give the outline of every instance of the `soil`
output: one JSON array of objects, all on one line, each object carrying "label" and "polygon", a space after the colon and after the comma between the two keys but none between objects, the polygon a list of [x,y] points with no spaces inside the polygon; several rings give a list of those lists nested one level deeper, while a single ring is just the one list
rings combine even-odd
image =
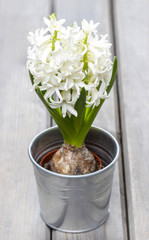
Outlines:
[{"label": "soil", "polygon": [[[47,159],[46,159],[45,163],[41,163],[43,164],[42,166],[49,170],[60,174],[71,175],[79,175],[91,173],[101,169],[101,159],[97,160],[97,156],[95,154],[93,155],[86,147],[84,143],[80,148],[78,148],[69,144],[64,143],[60,149],[53,155],[52,160],[50,156],[47,162]],[[48,158],[48,153],[46,157],[47,158]]]}]

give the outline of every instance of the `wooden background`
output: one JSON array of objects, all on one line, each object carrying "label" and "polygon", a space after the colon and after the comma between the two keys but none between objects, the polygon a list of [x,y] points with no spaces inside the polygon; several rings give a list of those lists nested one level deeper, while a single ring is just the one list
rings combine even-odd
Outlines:
[{"label": "wooden background", "polygon": [[[1,163],[0,170],[0,240],[99,240],[149,240],[149,161],[148,157],[149,127],[149,39],[149,0],[50,0],[21,0],[0,0],[0,140],[0,159]],[[33,171],[27,152],[28,146],[32,138],[39,132],[51,125],[50,117],[37,96],[29,91],[31,86],[26,66],[26,50],[28,45],[27,38],[28,32],[43,26],[43,16],[47,16],[55,11],[57,18],[67,18],[67,24],[72,24],[75,19],[79,22],[84,18],[88,20],[92,19],[96,22],[100,22],[99,33],[108,33],[110,40],[113,44],[113,55],[117,55],[119,66],[116,84],[111,94],[111,98],[107,100],[95,121],[94,125],[102,127],[114,134],[119,141],[121,147],[121,151],[118,163],[116,167],[114,182],[111,199],[111,213],[107,222],[99,228],[93,231],[82,234],[67,234],[51,230],[43,223],[40,217],[38,199]]]}]

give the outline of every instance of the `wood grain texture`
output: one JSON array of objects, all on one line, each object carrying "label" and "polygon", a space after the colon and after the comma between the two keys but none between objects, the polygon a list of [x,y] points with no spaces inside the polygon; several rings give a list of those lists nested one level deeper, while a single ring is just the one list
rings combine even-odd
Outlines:
[{"label": "wood grain texture", "polygon": [[[65,0],[61,1],[57,0],[54,3],[54,9],[56,14],[58,18],[67,18],[66,24],[72,24],[75,19],[79,24],[83,18],[88,20],[92,19],[96,22],[100,22],[101,24],[100,30],[102,34],[110,33],[110,20],[109,13],[110,15],[109,6],[109,1],[99,0],[88,1],[84,0],[81,1],[77,0],[71,0],[73,1]],[[119,184],[119,177],[118,164],[116,168],[113,187],[111,199],[111,213],[109,218],[107,222],[99,228],[93,231],[87,233],[79,234],[71,234],[63,233],[56,231],[52,231],[52,239],[57,240],[61,239],[62,240],[93,240],[101,239],[102,240],[115,240],[124,239],[123,230],[122,216],[121,207],[120,193]],[[114,89],[111,94],[111,98],[105,102],[104,106],[98,115],[95,121],[94,120],[94,125],[102,127],[108,130],[116,136],[118,134],[116,126],[116,113],[114,97]]]},{"label": "wood grain texture", "polygon": [[1,160],[0,174],[1,178],[0,185],[0,239],[5,240],[25,240],[50,239],[50,232],[49,230],[40,218],[38,200],[35,181],[32,167],[27,152],[28,146],[33,136],[46,127],[46,112],[36,95],[30,92],[31,85],[26,67],[27,45],[28,45],[27,38],[28,32],[34,30],[42,24],[42,17],[48,14],[49,6],[49,1],[45,0],[44,3],[40,0],[32,1],[28,0],[22,1],[17,0],[11,1],[0,1],[0,27],[1,31],[0,38],[1,51],[0,58],[0,85],[0,133],[1,137],[0,152],[0,162]]},{"label": "wood grain texture", "polygon": [[123,138],[124,158],[127,192],[128,210],[129,216],[130,238],[132,240],[141,240],[139,239],[148,240],[149,238],[149,203],[148,205],[149,197],[149,176],[148,171],[149,167],[148,154],[149,119],[149,93],[148,95],[149,83],[148,79],[149,73],[148,61],[149,51],[149,47],[148,43],[149,37],[149,30],[148,26],[149,20],[149,0],[135,1],[124,1],[120,0],[116,2],[114,16],[115,16],[117,47],[118,57],[121,64],[119,71],[119,80],[120,84],[119,89],[120,93],[121,113]]}]

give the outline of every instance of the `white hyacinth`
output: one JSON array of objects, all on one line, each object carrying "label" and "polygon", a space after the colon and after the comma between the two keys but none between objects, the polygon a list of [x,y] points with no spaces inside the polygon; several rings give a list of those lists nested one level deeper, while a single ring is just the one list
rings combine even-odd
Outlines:
[{"label": "white hyacinth", "polygon": [[28,48],[28,54],[27,67],[34,79],[33,85],[34,89],[39,88],[42,93],[44,93],[44,98],[50,107],[54,109],[60,108],[62,113],[63,119],[67,114],[70,118],[72,115],[77,116],[77,112],[74,107],[76,102],[80,95],[82,87],[86,92],[86,107],[97,106],[100,104],[100,100],[107,98],[107,94],[106,89],[109,83],[110,77],[111,75],[112,63],[110,59],[111,54],[110,51],[111,44],[107,40],[107,35],[102,36],[99,40],[96,29],[99,23],[94,24],[93,20],[88,23],[85,19],[82,22],[82,28],[79,27],[75,21],[72,26],[64,27],[63,25],[65,20],[56,20],[55,14],[52,14],[48,19],[44,18],[44,21],[47,27],[44,29],[39,29],[34,32],[36,33],[29,33],[28,39],[32,46]]}]

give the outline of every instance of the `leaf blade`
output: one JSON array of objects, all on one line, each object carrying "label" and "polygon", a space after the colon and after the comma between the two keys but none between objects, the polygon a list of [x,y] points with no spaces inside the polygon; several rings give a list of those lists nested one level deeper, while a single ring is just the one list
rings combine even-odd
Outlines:
[{"label": "leaf blade", "polygon": [[[106,99],[101,99],[99,106],[93,108],[91,112],[88,114],[84,120],[83,126],[78,137],[78,142],[80,142],[80,145],[83,140],[84,137],[84,140],[86,136],[96,116],[103,104],[105,100]],[[117,59],[118,58],[114,57],[112,73],[111,77],[110,82],[107,88],[107,93],[109,94],[111,90],[115,80],[117,69]]]},{"label": "leaf blade", "polygon": [[76,131],[79,132],[83,122],[85,114],[86,97],[86,93],[84,88],[82,88],[80,95],[75,105],[75,107],[74,107],[78,114],[76,118],[73,114],[72,117],[73,125]]}]

